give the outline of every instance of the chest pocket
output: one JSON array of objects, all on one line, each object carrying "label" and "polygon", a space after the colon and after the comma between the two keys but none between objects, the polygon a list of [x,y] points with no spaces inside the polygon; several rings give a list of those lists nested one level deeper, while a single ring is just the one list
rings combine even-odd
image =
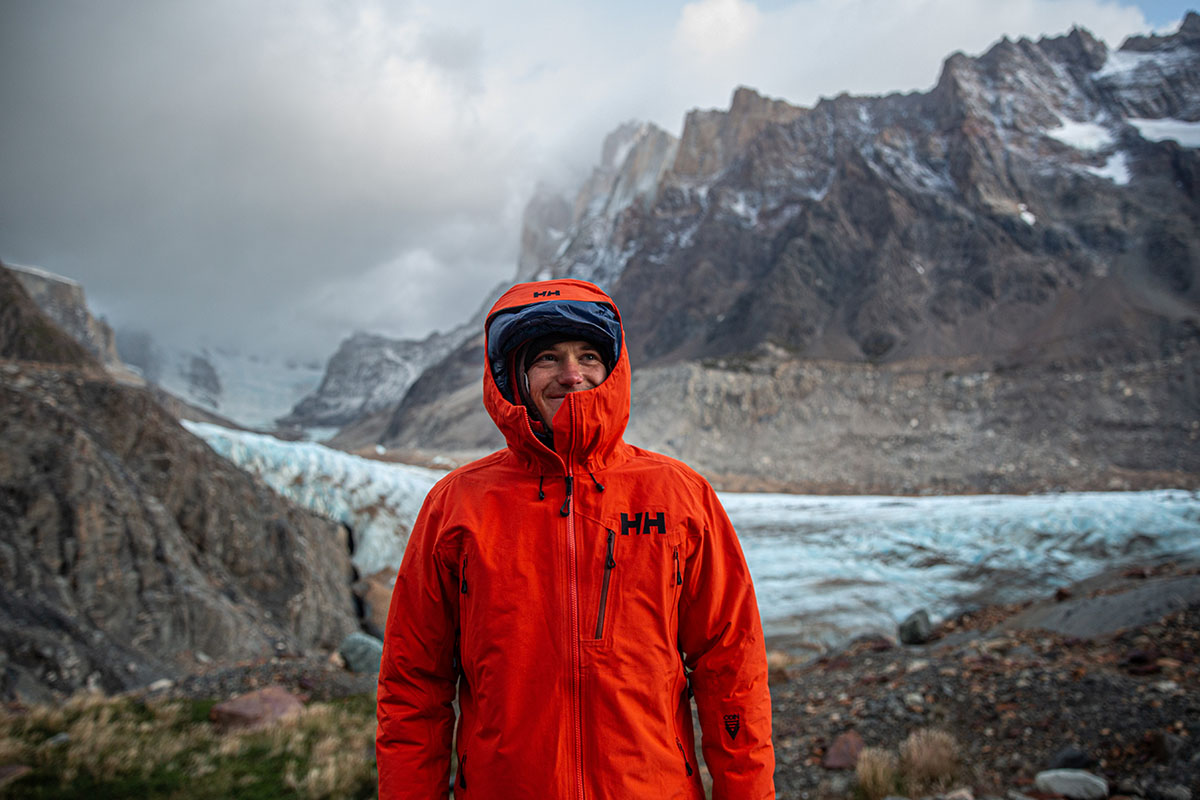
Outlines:
[{"label": "chest pocket", "polygon": [[672,519],[666,508],[649,508],[639,511],[605,515],[602,519],[586,521],[585,541],[580,549],[581,615],[579,636],[583,642],[599,645],[612,641],[614,636],[642,636],[658,634],[666,641],[674,641],[678,601],[686,572],[686,539],[682,522]]}]

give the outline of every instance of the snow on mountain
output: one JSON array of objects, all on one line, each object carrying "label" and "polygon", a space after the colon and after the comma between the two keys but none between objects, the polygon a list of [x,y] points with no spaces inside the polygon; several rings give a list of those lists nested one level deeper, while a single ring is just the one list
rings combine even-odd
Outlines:
[{"label": "snow on mountain", "polygon": [[[1170,557],[1200,557],[1200,494],[1183,491],[1055,494],[1030,496],[850,497],[722,493],[722,500],[737,530],[754,579],[766,633],[821,650],[867,632],[894,634],[895,624],[917,608],[927,608],[935,618],[981,602],[1008,602],[1044,595],[1057,587],[1105,569]],[[397,568],[422,500],[442,473],[355,457],[312,443],[285,443],[266,436],[231,431],[207,424],[189,423],[188,428],[206,440],[215,450],[262,479],[285,496],[318,513],[345,523],[353,532],[355,566],[363,576]]]},{"label": "snow on mountain", "polygon": [[172,394],[192,404],[251,429],[274,430],[276,419],[288,413],[296,403],[320,384],[323,372],[322,364],[314,360],[303,360],[243,352],[226,348],[204,348],[193,350],[163,348],[157,351],[155,366],[147,377]]},{"label": "snow on mountain", "polygon": [[1200,121],[1191,122],[1177,119],[1142,119],[1132,118],[1127,121],[1138,129],[1139,133],[1144,139],[1155,142],[1174,141],[1183,147],[1190,148],[1200,148]]}]

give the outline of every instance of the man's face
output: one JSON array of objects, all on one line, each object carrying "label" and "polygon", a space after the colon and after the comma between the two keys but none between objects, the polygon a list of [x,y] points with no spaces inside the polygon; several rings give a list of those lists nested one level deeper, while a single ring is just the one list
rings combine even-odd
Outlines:
[{"label": "man's face", "polygon": [[548,425],[552,425],[553,418],[568,393],[591,389],[601,384],[607,376],[607,370],[597,349],[587,342],[580,340],[558,342],[540,350],[534,356],[527,370],[529,393],[544,422]]}]

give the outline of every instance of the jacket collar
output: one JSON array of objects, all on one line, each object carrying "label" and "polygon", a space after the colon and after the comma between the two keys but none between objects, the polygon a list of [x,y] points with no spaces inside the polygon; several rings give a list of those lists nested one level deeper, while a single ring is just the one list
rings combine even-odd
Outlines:
[{"label": "jacket collar", "polygon": [[[527,409],[504,398],[497,387],[487,363],[485,345],[484,404],[489,414],[504,436],[510,450],[523,463],[533,471],[547,474],[572,473],[578,470],[598,470],[612,463],[628,448],[621,439],[629,419],[631,375],[622,328],[620,353],[617,362],[604,382],[594,389],[568,394],[553,421],[555,450],[549,449],[533,434]],[[498,312],[553,300],[574,300],[606,303],[616,309],[610,297],[593,284],[572,278],[515,285],[499,299],[488,314],[489,322]]]}]

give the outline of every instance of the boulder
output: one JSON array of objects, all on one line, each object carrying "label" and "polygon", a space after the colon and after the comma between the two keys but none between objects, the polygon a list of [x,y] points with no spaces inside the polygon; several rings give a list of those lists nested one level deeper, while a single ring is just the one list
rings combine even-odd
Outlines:
[{"label": "boulder", "polygon": [[865,745],[864,740],[856,731],[851,730],[840,735],[836,738],[824,757],[822,764],[825,769],[839,770],[854,769],[857,763],[858,758]]},{"label": "boulder", "polygon": [[302,701],[280,685],[273,685],[232,698],[213,707],[209,715],[210,720],[219,728],[226,731],[264,727],[300,713],[304,707]]},{"label": "boulder", "polygon": [[348,669],[356,673],[378,673],[383,650],[383,644],[381,640],[368,634],[360,632],[355,632],[348,635],[342,642],[338,651],[344,660]]},{"label": "boulder", "polygon": [[900,625],[898,629],[898,637],[903,644],[922,644],[928,642],[934,630],[928,612],[924,609],[920,609],[909,615]]},{"label": "boulder", "polygon": [[1040,792],[1061,795],[1072,800],[1102,800],[1108,796],[1108,784],[1104,779],[1089,772],[1076,769],[1057,769],[1038,773],[1035,778],[1035,785]]}]

